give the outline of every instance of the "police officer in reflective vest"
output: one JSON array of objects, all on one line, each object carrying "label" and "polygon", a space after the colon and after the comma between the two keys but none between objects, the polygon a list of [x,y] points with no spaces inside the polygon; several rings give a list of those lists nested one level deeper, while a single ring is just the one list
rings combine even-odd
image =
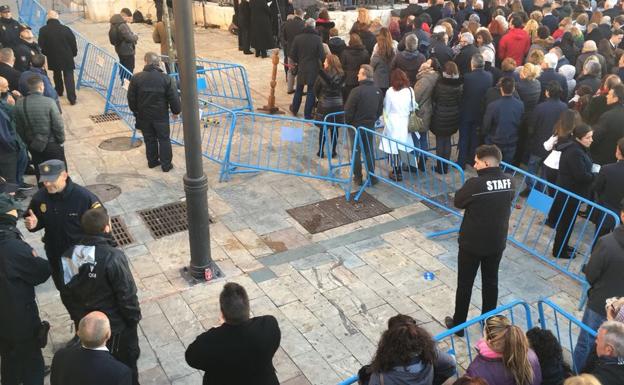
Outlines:
[{"label": "police officer in reflective vest", "polygon": [[[454,317],[445,317],[445,323],[448,329],[466,322],[473,285],[479,267],[481,267],[482,285],[482,314],[496,308],[498,297],[498,269],[506,243],[512,200],[515,195],[511,177],[503,172],[500,166],[502,155],[500,149],[494,145],[483,145],[477,148],[474,167],[477,171],[478,176],[468,179],[462,187],[455,193],[454,204],[457,208],[465,210],[459,233],[458,274],[455,310]],[[463,336],[463,331],[457,334]]]},{"label": "police officer in reflective vest", "polygon": [[44,235],[43,240],[47,258],[50,264],[53,280],[57,289],[62,288],[62,281],[60,261],[63,253],[69,248],[77,243],[83,236],[79,218],[89,209],[103,206],[98,197],[85,188],[74,183],[68,175],[63,161],[54,159],[39,164],[40,181],[44,186],[33,197],[25,216],[25,226],[31,232],[36,232],[44,228]]}]

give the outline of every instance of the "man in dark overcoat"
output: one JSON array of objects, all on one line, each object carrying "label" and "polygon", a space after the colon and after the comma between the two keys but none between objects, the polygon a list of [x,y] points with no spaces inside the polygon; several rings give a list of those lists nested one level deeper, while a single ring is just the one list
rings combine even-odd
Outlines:
[{"label": "man in dark overcoat", "polygon": [[268,4],[266,0],[250,0],[251,19],[250,28],[250,38],[251,46],[255,49],[256,57],[262,56],[264,58],[268,57],[267,50],[274,46],[274,42],[272,34],[271,13]]},{"label": "man in dark overcoat", "polygon": [[55,89],[58,95],[62,96],[65,90],[67,91],[67,98],[73,106],[76,102],[76,97],[74,75],[75,64],[74,59],[77,55],[77,44],[75,36],[69,27],[61,24],[58,18],[59,16],[56,11],[52,10],[48,12],[48,19],[47,24],[40,29],[39,36],[39,45],[41,46],[42,52],[47,57],[48,65],[48,69],[53,71],[53,76]]}]

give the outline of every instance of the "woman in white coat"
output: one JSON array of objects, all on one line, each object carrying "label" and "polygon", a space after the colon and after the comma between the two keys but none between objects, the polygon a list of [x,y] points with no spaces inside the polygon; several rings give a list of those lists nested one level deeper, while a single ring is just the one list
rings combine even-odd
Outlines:
[{"label": "woman in white coat", "polygon": [[392,169],[389,174],[390,179],[396,181],[402,181],[401,165],[399,161],[399,151],[404,152],[410,152],[410,149],[397,143],[398,142],[413,146],[412,136],[408,131],[409,113],[418,107],[414,98],[414,94],[407,76],[403,70],[397,68],[392,71],[390,78],[390,87],[385,94],[383,114],[384,130],[383,134],[393,140],[381,138],[379,149],[389,155],[389,157]]}]

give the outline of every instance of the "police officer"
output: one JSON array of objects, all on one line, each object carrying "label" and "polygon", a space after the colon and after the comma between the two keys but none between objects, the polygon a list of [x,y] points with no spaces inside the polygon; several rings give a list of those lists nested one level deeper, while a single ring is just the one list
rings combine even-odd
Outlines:
[{"label": "police officer", "polygon": [[122,251],[116,248],[111,235],[110,219],[103,207],[88,210],[82,215],[81,222],[82,230],[85,235],[77,244],[66,251],[61,260],[63,287],[61,295],[67,305],[72,320],[78,325],[81,319],[93,311],[102,311],[110,321],[112,335],[107,344],[109,350],[116,359],[125,364],[132,370],[133,384],[138,384],[137,362],[139,355],[137,328],[141,315],[136,286],[125,255]]},{"label": "police officer", "polygon": [[45,231],[43,239],[46,254],[51,267],[52,277],[56,288],[60,290],[62,283],[60,260],[63,253],[69,248],[77,243],[83,236],[80,224],[80,218],[88,209],[102,206],[99,198],[85,188],[74,183],[69,177],[65,167],[65,163],[61,160],[53,159],[39,164],[40,180],[44,187],[35,193],[25,215],[25,226],[31,232],[36,232],[42,229]]},{"label": "police officer", "polygon": [[[482,145],[476,149],[476,153],[474,167],[479,175],[470,179],[455,193],[454,204],[457,208],[465,210],[459,233],[458,276],[454,317],[445,317],[445,323],[448,329],[466,322],[473,284],[478,270],[481,266],[482,284],[482,314],[496,308],[498,296],[498,269],[506,243],[512,201],[514,193],[511,177],[503,172],[499,166],[503,155],[496,145]],[[457,334],[463,336],[463,332]]]},{"label": "police officer", "polygon": [[2,181],[0,185],[0,353],[2,385],[42,385],[44,377],[44,361],[41,350],[48,329],[41,322],[35,297],[35,287],[49,279],[50,269],[45,259],[38,257],[33,249],[22,240],[21,234],[16,227],[18,217],[16,203],[6,192],[15,192],[17,187]]},{"label": "police officer", "polygon": [[12,18],[11,10],[8,5],[2,5],[0,8],[0,42],[3,47],[7,47],[12,48],[18,44],[20,40],[20,32],[24,27],[16,20]]}]

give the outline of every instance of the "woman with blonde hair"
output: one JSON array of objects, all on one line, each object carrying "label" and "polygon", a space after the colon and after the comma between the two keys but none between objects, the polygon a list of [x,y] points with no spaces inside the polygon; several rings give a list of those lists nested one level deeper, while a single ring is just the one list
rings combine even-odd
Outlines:
[{"label": "woman with blonde hair", "polygon": [[473,377],[483,377],[488,384],[503,385],[540,385],[542,381],[540,365],[536,354],[530,349],[527,337],[519,327],[512,325],[508,318],[502,315],[495,315],[490,317],[485,321],[482,339],[477,342],[476,347],[478,354],[466,370],[466,375]]},{"label": "woman with blonde hair", "polygon": [[358,14],[357,19],[354,23],[349,33],[357,33],[362,30],[370,27],[371,23],[371,19],[368,8],[358,8],[357,10]]},{"label": "woman with blonde hair", "polygon": [[526,24],[524,28],[524,29],[528,34],[532,42],[537,36],[537,31],[539,27],[539,23],[535,20],[533,19],[529,19]]},{"label": "woman with blonde hair", "polygon": [[577,376],[571,377],[565,380],[564,385],[601,385],[600,381],[594,376],[590,374],[585,373]]}]

